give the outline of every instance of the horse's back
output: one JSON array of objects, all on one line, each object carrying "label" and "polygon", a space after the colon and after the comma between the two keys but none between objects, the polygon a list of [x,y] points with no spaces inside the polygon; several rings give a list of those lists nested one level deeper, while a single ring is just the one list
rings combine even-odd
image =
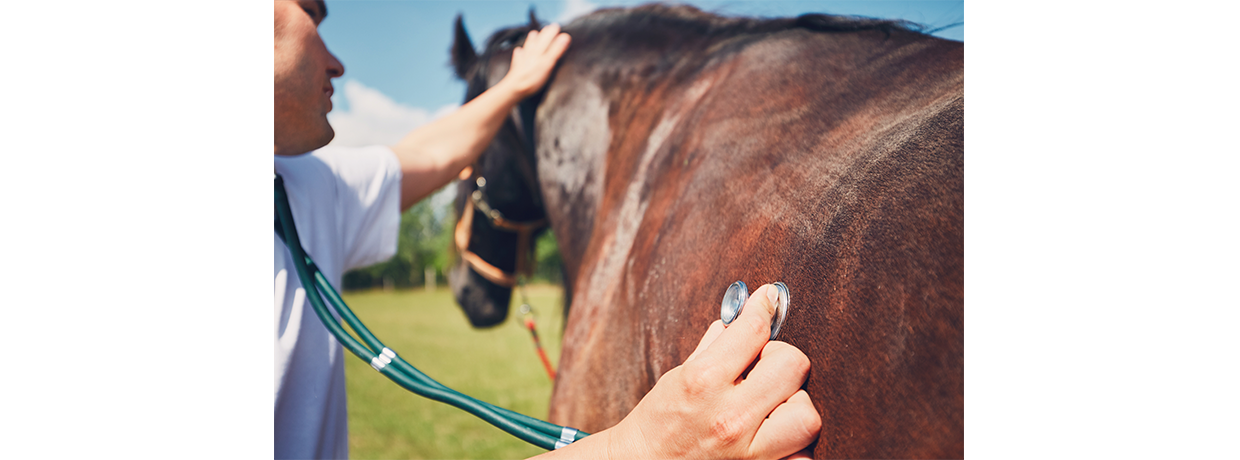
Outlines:
[{"label": "horse's back", "polygon": [[[963,45],[899,31],[886,38],[881,30],[840,34],[793,30],[731,50],[722,50],[690,78],[672,82],[641,97],[665,97],[664,104],[611,100],[611,146],[607,156],[607,178],[591,244],[577,280],[573,315],[593,318],[590,325],[568,325],[562,371],[553,402],[553,418],[594,431],[618,422],[662,374],[688,356],[708,324],[718,317],[718,303],[727,284],[739,279],[753,286],[782,280],[792,290],[791,308],[779,338],[801,348],[813,363],[806,387],[824,422],[815,457],[958,457],[963,455]],[[601,281],[589,276],[614,255],[615,228],[632,215],[633,200],[640,200],[638,219],[618,274]]]}]

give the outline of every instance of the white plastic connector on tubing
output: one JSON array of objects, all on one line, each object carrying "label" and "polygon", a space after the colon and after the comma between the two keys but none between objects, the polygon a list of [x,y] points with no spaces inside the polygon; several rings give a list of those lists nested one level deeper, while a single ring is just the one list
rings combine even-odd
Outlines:
[{"label": "white plastic connector on tubing", "polygon": [[388,348],[386,346],[379,355],[373,358],[370,364],[377,371],[381,372],[384,367],[391,363],[396,356],[396,354]]},{"label": "white plastic connector on tubing", "polygon": [[575,435],[577,434],[578,430],[574,428],[566,427],[562,427],[562,431],[560,439],[556,443],[554,448],[557,449],[564,447],[574,442]]}]

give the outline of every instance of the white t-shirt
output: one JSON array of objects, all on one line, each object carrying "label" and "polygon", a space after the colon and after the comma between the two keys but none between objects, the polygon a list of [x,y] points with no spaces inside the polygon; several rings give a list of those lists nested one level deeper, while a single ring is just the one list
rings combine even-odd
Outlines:
[{"label": "white t-shirt", "polygon": [[[343,271],[384,261],[396,253],[400,216],[399,204],[401,172],[397,158],[388,147],[375,146],[362,148],[327,148],[295,157],[275,157],[275,171],[282,176],[301,243],[328,280],[339,290]],[[348,440],[343,361],[347,353],[324,326],[308,302],[286,246],[277,234],[275,238],[275,420],[275,458],[348,458]]]}]

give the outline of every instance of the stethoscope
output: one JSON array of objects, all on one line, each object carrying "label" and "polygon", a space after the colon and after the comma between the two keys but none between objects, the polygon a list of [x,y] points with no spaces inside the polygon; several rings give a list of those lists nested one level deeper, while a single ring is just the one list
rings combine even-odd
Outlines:
[{"label": "stethoscope", "polygon": [[[281,176],[275,174],[275,205],[278,222],[276,229],[292,255],[293,263],[300,281],[307,293],[306,297],[323,324],[342,345],[383,375],[413,393],[460,408],[525,441],[548,450],[558,449],[590,435],[574,428],[557,425],[487,403],[458,392],[435,381],[405,361],[376,338],[353,313],[301,246]],[[721,317],[726,326],[738,317],[749,295],[747,286],[740,280],[728,287],[721,305]],[[777,313],[772,319],[770,340],[775,339],[786,317],[790,296],[787,286],[780,282],[775,282],[778,293]],[[365,345],[344,331],[338,321],[333,319],[323,299],[324,292],[328,302],[361,338]]]},{"label": "stethoscope", "polygon": [[[561,448],[589,435],[574,428],[557,425],[487,403],[458,392],[435,381],[405,361],[376,338],[352,312],[303,249],[296,230],[282,178],[277,174],[275,178],[275,205],[279,224],[277,230],[291,253],[295,269],[314,310],[324,325],[344,347],[363,360],[369,362],[374,369],[406,389],[421,396],[458,407],[527,442],[548,450]],[[341,325],[330,315],[323,299],[324,292],[328,301],[337,312],[361,338],[365,345],[344,331]]]}]

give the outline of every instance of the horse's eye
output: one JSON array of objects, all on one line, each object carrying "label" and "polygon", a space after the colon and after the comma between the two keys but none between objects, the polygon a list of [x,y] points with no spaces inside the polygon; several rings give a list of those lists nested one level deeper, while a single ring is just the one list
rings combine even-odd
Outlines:
[{"label": "horse's eye", "polygon": [[515,37],[511,37],[506,39],[501,43],[501,47],[504,48],[508,48],[515,47],[516,45],[517,40]]}]

